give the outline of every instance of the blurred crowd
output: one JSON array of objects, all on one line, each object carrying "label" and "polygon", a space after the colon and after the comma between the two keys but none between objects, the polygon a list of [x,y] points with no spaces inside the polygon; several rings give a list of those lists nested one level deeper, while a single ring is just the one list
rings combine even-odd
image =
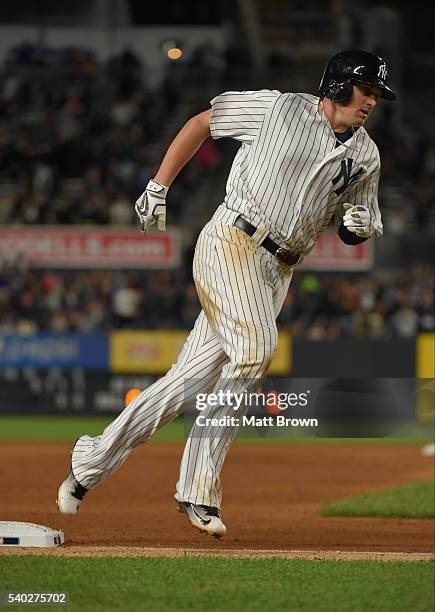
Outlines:
[{"label": "blurred crowd", "polygon": [[[7,62],[0,69],[0,224],[96,224],[127,225],[136,223],[133,204],[150,178],[154,176],[163,151],[181,125],[187,107],[199,111],[206,107],[209,97],[238,84],[250,83],[252,63],[245,46],[239,41],[218,55],[210,44],[197,48],[187,61],[169,62],[159,88],[148,86],[146,65],[129,48],[103,63],[84,49],[47,49],[26,42],[11,51]],[[30,333],[39,331],[72,332],[106,331],[115,328],[191,328],[200,309],[189,270],[136,272],[114,271],[37,271],[20,262],[0,264],[0,332]],[[318,340],[346,337],[411,337],[419,331],[434,330],[433,271],[421,263],[399,277],[347,276],[296,272],[278,323],[296,335]],[[381,151],[382,173],[380,192],[385,234],[399,236],[409,230],[433,230],[435,222],[435,141],[429,129],[418,133],[396,120],[389,106],[382,104],[372,131]],[[235,153],[209,139],[181,173],[170,190],[170,223],[177,223],[184,205],[198,189],[198,179],[213,178]],[[286,77],[290,91],[292,63],[271,56],[268,88]],[[203,207],[213,210],[220,202],[206,201]]]},{"label": "blurred crowd", "polygon": [[331,274],[296,273],[294,277],[282,311],[278,320],[278,324],[291,330],[292,335],[314,340],[332,340],[343,337],[378,338],[410,338],[422,331],[435,331],[435,314],[434,301],[435,279],[432,266],[428,264],[416,264],[410,269],[392,278],[377,278],[372,275],[360,274],[351,276]]},{"label": "blurred crowd", "polygon": [[[197,47],[186,61],[169,62],[159,87],[150,88],[147,82],[147,67],[135,53],[128,49],[104,62],[98,62],[91,52],[77,48],[51,49],[24,43],[13,49],[0,71],[0,222],[31,224],[103,224],[126,225],[134,223],[133,204],[157,169],[163,151],[187,117],[176,112],[192,103],[192,113],[206,108],[211,91],[215,95],[228,88],[251,88],[252,79],[252,59],[242,41],[237,41],[219,54],[211,44]],[[419,134],[394,118],[391,106],[381,104],[373,133],[381,151],[382,164],[381,195],[386,232],[399,235],[410,228],[424,230],[435,225],[435,142],[433,136],[425,127]],[[177,223],[183,205],[197,189],[198,178],[212,177],[235,153],[209,139],[175,181],[170,193],[171,223]],[[299,68],[272,55],[268,61],[269,71],[262,86],[292,89],[292,70]],[[206,201],[203,208],[211,210],[220,203]],[[175,121],[170,134],[166,128]]]},{"label": "blurred crowd", "polygon": [[[126,225],[134,222],[133,204],[157,169],[162,151],[169,144],[170,136],[166,130],[168,119],[176,111],[180,101],[181,81],[185,75],[185,67],[180,71],[175,64],[168,63],[166,75],[157,89],[147,86],[145,69],[138,57],[128,49],[104,63],[98,63],[92,53],[77,49],[44,49],[31,44],[24,44],[13,50],[0,72],[0,222],[30,224],[103,224]],[[209,141],[179,177],[171,192],[171,222],[177,222],[179,209],[193,189],[198,175],[205,176],[219,166],[219,154],[215,142]],[[189,64],[189,72],[196,75],[197,67]]]},{"label": "blurred crowd", "polygon": [[[115,329],[191,329],[200,310],[194,284],[177,271],[124,272],[108,270],[92,271],[36,271],[19,262],[8,264],[4,262],[0,269],[0,333],[30,333],[45,331],[64,333],[73,332],[85,333]],[[290,330],[293,335],[315,340],[332,340],[345,337],[386,338],[394,337],[411,338],[419,331],[435,331],[434,302],[434,276],[431,266],[420,264],[400,276],[385,281],[364,274],[348,275],[316,274],[302,271],[296,272],[278,321],[278,326]]]},{"label": "blurred crowd", "polygon": [[379,191],[379,197],[385,230],[390,235],[401,235],[410,230],[435,233],[435,135],[430,129],[420,134],[401,124],[393,122],[390,108],[382,105],[374,129],[367,128],[379,147],[381,161],[381,177]]}]

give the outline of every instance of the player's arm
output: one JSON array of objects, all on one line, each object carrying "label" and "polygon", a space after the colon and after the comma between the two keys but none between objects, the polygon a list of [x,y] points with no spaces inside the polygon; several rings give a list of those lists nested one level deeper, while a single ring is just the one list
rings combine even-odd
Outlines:
[{"label": "player's arm", "polygon": [[209,109],[189,119],[174,139],[168,149],[154,180],[162,185],[169,187],[180,171],[195,154],[206,139],[211,136],[210,129],[210,123],[211,109]]},{"label": "player's arm", "polygon": [[379,177],[379,168],[363,180],[356,184],[346,197],[351,203],[347,202],[338,207],[336,215],[336,223],[338,230],[338,235],[343,242],[350,245],[355,245],[363,242],[374,235],[378,236],[382,235],[383,231],[377,196]]},{"label": "player's arm", "polygon": [[210,129],[211,108],[189,119],[178,133],[170,145],[164,157],[156,176],[149,182],[145,190],[136,202],[135,209],[140,221],[141,231],[146,233],[149,227],[157,222],[157,228],[161,231],[165,231],[166,219],[166,195],[171,184],[181,170],[195,154],[206,139],[211,136]]}]

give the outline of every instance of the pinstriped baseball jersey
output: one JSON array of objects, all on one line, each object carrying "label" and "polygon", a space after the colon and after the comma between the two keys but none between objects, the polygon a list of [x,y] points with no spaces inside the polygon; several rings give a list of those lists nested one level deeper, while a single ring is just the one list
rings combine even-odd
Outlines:
[{"label": "pinstriped baseball jersey", "polygon": [[375,233],[380,236],[383,231],[377,196],[380,165],[379,153],[376,145],[363,127],[355,131],[352,138],[339,146],[327,118],[319,109],[319,98],[310,94],[290,93],[281,94],[277,90],[225,92],[212,100],[211,133],[213,138],[230,137],[242,142],[234,161],[229,176],[224,204],[228,208],[238,212],[258,227],[265,227],[277,241],[291,250],[306,254],[312,249],[317,238],[326,228],[334,216],[336,224],[340,226],[343,213],[342,203],[363,204],[369,208]]},{"label": "pinstriped baseball jersey", "polygon": [[[382,225],[376,197],[379,172],[379,156],[376,146],[363,128],[358,129],[350,140],[339,146],[328,121],[318,110],[319,98],[306,94],[282,94],[277,91],[262,90],[257,92],[227,92],[212,100],[211,133],[214,138],[231,137],[241,142],[228,179],[226,199],[199,234],[193,265],[193,274],[202,310],[177,361],[165,376],[145,390],[97,437],[81,436],[72,452],[72,472],[81,485],[90,489],[101,483],[120,466],[134,448],[184,411],[197,392],[206,393],[225,390],[233,393],[251,389],[265,376],[276,350],[278,337],[276,321],[289,287],[293,269],[284,264],[260,244],[268,232],[276,240],[301,253],[307,253],[335,214],[336,224],[341,224],[344,201],[369,206],[375,231],[381,235]],[[177,501],[220,508],[222,493],[220,473],[227,452],[237,428],[220,425],[211,433],[195,422],[184,450],[176,492]],[[254,239],[233,224],[239,213],[258,227]],[[207,408],[207,416],[218,417],[232,415],[233,408],[229,403],[217,407],[211,404]]]}]

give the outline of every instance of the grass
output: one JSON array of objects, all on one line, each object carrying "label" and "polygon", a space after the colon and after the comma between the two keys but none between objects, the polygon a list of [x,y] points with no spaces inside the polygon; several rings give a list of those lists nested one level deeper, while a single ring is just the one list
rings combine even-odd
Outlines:
[{"label": "grass", "polygon": [[[114,418],[108,417],[53,416],[0,416],[0,441],[73,441],[85,433],[92,436],[99,435]],[[151,442],[183,440],[184,430],[183,419],[177,419],[163,428],[152,438]]]},{"label": "grass", "polygon": [[[89,416],[43,416],[13,415],[9,416],[1,415],[0,420],[0,441],[48,441],[71,442],[84,433],[93,436],[100,434],[115,417]],[[400,430],[399,435],[382,438],[332,438],[312,436],[308,438],[303,431],[290,431],[288,437],[274,437],[273,432],[263,432],[269,435],[263,438],[255,429],[252,438],[240,437],[237,441],[241,443],[273,443],[346,444],[393,444],[408,443],[422,444],[433,440],[431,428],[410,424],[408,428]],[[151,440],[151,442],[182,441],[186,439],[183,417],[180,417],[160,430]]]},{"label": "grass", "polygon": [[321,509],[319,513],[323,516],[347,516],[401,518],[435,518],[434,487],[434,481],[417,481],[393,487],[380,491],[365,495],[356,496],[336,502]]},{"label": "grass", "polygon": [[213,610],[278,611],[311,612],[316,609],[325,612],[351,612],[412,610],[416,612],[433,611],[432,590],[433,568],[429,562],[321,561],[270,559],[201,558],[75,558],[8,555],[0,558],[0,591],[69,592],[70,604],[68,610],[98,611],[117,610],[130,611]]}]

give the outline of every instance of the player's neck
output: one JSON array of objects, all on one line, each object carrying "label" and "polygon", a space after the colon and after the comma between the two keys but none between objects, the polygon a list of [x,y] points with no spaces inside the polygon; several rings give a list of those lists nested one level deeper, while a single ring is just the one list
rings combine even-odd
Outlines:
[{"label": "player's neck", "polygon": [[339,133],[343,133],[347,131],[351,126],[344,123],[339,114],[336,105],[332,104],[327,98],[325,98],[319,101],[318,112],[326,117],[330,125],[333,132]]}]

